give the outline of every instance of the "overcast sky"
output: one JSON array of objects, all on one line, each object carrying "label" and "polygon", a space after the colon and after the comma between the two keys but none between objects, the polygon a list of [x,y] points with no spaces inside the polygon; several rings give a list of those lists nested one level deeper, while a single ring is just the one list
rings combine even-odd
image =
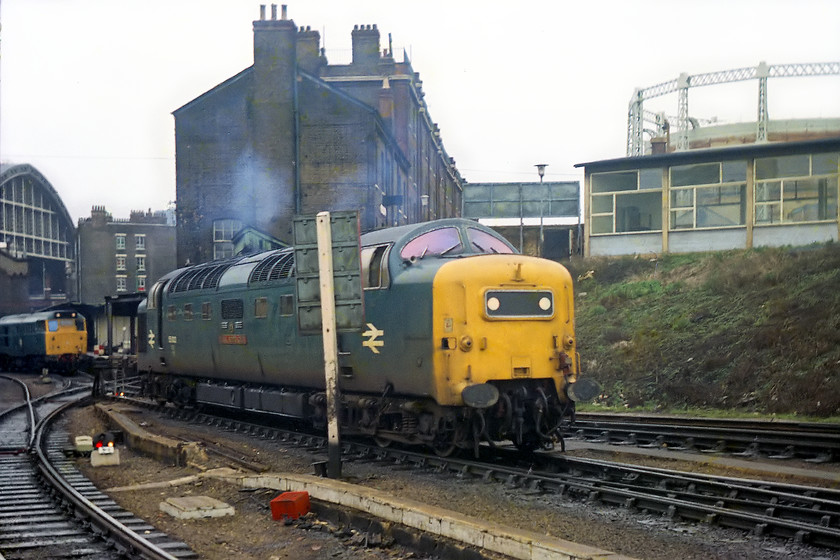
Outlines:
[{"label": "overcast sky", "polygon": [[[444,145],[464,177],[471,182],[538,181],[535,163],[548,163],[546,180],[577,180],[583,177],[573,164],[625,155],[628,103],[635,89],[675,79],[682,72],[693,74],[767,64],[840,61],[840,2],[833,0],[534,1],[456,0],[289,0],[288,15],[297,25],[319,30],[331,64],[350,62],[351,34],[354,24],[378,24],[384,49],[391,34],[397,61],[404,49],[422,80],[432,119],[440,125]],[[259,18],[259,0],[1,0],[0,9],[0,162],[33,164],[57,190],[74,220],[90,215],[91,205],[104,205],[117,218],[127,218],[130,210],[162,209],[175,199],[173,110],[253,64],[252,22]],[[840,117],[840,77],[769,80],[770,118]],[[748,81],[736,85],[690,89],[689,110],[692,116],[730,122],[755,121],[758,82]],[[675,94],[645,104],[646,109],[677,115]]]}]

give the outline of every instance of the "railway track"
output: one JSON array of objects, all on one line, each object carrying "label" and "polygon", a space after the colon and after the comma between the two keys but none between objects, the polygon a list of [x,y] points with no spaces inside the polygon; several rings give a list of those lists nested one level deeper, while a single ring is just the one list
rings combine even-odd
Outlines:
[{"label": "railway track", "polygon": [[12,377],[0,376],[4,379],[21,385],[22,403],[0,414],[0,543],[0,556],[7,560],[53,558],[134,559],[168,560],[197,557],[186,544],[171,539],[144,521],[123,510],[106,495],[98,491],[76,468],[65,452],[69,445],[69,435],[53,425],[62,412],[85,398],[90,390],[90,386],[78,386],[65,389],[35,400],[31,399],[25,384]]},{"label": "railway track", "polygon": [[[766,458],[775,460],[798,459],[815,463],[840,462],[840,424],[738,419],[720,419],[688,417],[585,413],[577,413],[573,427],[567,437],[595,443],[717,454],[726,454],[738,457]],[[103,383],[104,394],[134,396],[140,395],[140,380],[135,376],[118,374]]]},{"label": "railway track", "polygon": [[581,413],[576,416],[573,437],[591,442],[661,448],[708,453],[727,453],[735,456],[764,457],[775,459],[800,459],[811,462],[840,462],[840,424],[805,423],[778,421],[764,421],[678,417],[664,417]]},{"label": "railway track", "polygon": [[[731,478],[564,456],[556,453],[538,453],[525,465],[515,448],[499,448],[486,460],[471,460],[454,457],[447,458],[396,448],[381,448],[366,442],[343,441],[343,461],[378,462],[408,468],[524,488],[533,493],[556,493],[585,501],[614,505],[644,512],[655,512],[675,520],[696,521],[840,551],[840,491],[821,488],[739,478]],[[259,439],[281,441],[286,445],[304,448],[317,455],[327,453],[326,437],[300,433],[183,409],[161,408],[148,402],[147,406],[176,419],[243,434]]]}]

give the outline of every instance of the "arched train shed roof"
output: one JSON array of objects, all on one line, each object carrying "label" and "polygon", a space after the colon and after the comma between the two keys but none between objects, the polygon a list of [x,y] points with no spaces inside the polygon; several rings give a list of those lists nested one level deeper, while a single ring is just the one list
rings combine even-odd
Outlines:
[{"label": "arched train shed roof", "polygon": [[45,177],[34,166],[27,164],[0,164],[0,228],[0,241],[7,241],[9,252],[24,253],[30,256],[70,261],[74,258],[75,227],[69,212],[55,189]]}]

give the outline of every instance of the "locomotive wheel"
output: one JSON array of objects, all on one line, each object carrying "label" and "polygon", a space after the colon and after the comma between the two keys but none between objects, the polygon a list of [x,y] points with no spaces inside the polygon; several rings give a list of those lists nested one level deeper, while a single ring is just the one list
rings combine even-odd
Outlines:
[{"label": "locomotive wheel", "polygon": [[456,448],[455,444],[451,442],[446,443],[444,442],[434,442],[432,445],[433,450],[437,456],[444,458],[451,456],[454,452]]},{"label": "locomotive wheel", "polygon": [[457,448],[457,444],[456,443],[458,431],[456,430],[445,430],[445,431],[438,433],[430,445],[437,456],[445,458],[451,456]]}]

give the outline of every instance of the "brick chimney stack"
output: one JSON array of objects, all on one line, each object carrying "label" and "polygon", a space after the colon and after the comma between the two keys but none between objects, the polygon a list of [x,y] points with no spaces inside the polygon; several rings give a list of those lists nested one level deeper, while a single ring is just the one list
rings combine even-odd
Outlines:
[{"label": "brick chimney stack", "polygon": [[310,26],[300,28],[297,37],[297,59],[299,67],[308,72],[316,74],[320,66],[327,64],[325,58],[321,56],[320,41],[320,32],[311,30]]},{"label": "brick chimney stack", "polygon": [[372,25],[356,25],[351,33],[352,41],[352,61],[353,65],[364,66],[374,66],[379,62],[380,34],[376,24]]},{"label": "brick chimney stack", "polygon": [[281,19],[277,19],[277,5],[271,5],[271,19],[265,19],[264,5],[260,10],[260,20],[253,22],[254,36],[254,92],[250,113],[254,132],[253,138],[260,140],[251,144],[252,165],[250,170],[254,201],[260,201],[256,207],[256,226],[276,236],[286,229],[290,216],[280,216],[276,214],[278,208],[289,208],[289,201],[294,198],[295,180],[296,141],[295,102],[295,90],[298,30],[293,20],[287,19],[286,5],[282,6]]}]

